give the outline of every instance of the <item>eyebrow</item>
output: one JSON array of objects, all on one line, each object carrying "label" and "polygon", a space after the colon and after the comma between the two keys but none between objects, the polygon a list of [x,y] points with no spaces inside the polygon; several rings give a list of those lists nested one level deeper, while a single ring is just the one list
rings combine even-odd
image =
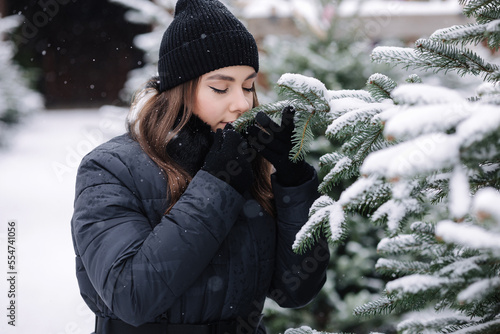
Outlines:
[{"label": "eyebrow", "polygon": [[[220,80],[233,82],[236,81],[233,77],[222,74],[215,74],[213,75],[208,77],[206,80]],[[250,74],[244,81],[254,78],[258,75],[257,74],[255,71],[254,73]]]}]

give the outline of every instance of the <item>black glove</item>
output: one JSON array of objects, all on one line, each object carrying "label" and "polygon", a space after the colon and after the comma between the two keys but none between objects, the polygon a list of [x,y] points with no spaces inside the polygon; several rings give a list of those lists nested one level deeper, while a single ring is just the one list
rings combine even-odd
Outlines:
[{"label": "black glove", "polygon": [[277,180],[282,186],[297,186],[312,178],[314,171],[313,167],[303,161],[292,162],[289,158],[289,153],[293,146],[292,142],[292,138],[294,127],[294,115],[295,111],[292,105],[282,109],[282,116],[281,125],[279,126],[268,117],[265,113],[261,112],[257,113],[255,120],[261,127],[252,126],[247,129],[247,138],[250,145],[254,148],[275,167]]},{"label": "black glove", "polygon": [[251,163],[256,154],[248,145],[245,139],[229,124],[222,130],[220,128],[216,131],[213,144],[205,159],[202,169],[222,180],[226,182],[241,194],[251,187],[253,180],[253,175]]}]

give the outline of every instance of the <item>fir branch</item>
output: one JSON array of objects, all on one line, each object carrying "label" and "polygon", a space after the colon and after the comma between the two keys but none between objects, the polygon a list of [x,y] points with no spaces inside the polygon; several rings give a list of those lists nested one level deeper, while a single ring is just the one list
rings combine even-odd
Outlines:
[{"label": "fir branch", "polygon": [[375,48],[372,52],[371,57],[372,61],[379,63],[383,63],[395,66],[401,64],[403,69],[416,68],[427,68],[433,65],[433,63],[422,58],[418,56],[414,48],[388,47],[384,47],[380,46]]},{"label": "fir branch", "polygon": [[373,103],[366,107],[360,108],[350,111],[339,117],[334,120],[327,128],[325,133],[326,137],[331,139],[334,138],[340,139],[346,135],[352,133],[356,127],[363,123],[366,123],[372,119],[371,118],[391,106],[385,105],[378,103]]},{"label": "fir branch", "polygon": [[323,83],[316,79],[297,74],[284,74],[278,81],[277,86],[279,95],[283,96],[291,100],[297,101],[296,109],[300,109],[307,110],[312,113],[321,112],[328,112],[330,109],[329,103],[325,96],[326,94],[326,89]]},{"label": "fir branch", "polygon": [[470,326],[470,320],[468,317],[458,316],[453,317],[441,317],[428,319],[422,319],[414,317],[408,320],[402,322],[398,324],[397,329],[399,333],[404,334],[420,334],[426,332],[436,332],[451,333],[455,330],[452,328],[462,328],[466,326]]},{"label": "fir branch", "polygon": [[319,331],[314,330],[307,326],[303,326],[299,328],[294,328],[288,329],[283,333],[285,334],[350,334],[348,333],[334,333]]},{"label": "fir branch", "polygon": [[468,1],[460,0],[461,4],[464,4],[463,12],[464,14],[465,15],[469,17],[473,16],[477,16],[480,11],[488,11],[493,10],[498,7],[498,0],[482,0]]},{"label": "fir branch", "polygon": [[401,229],[401,226],[407,216],[413,213],[417,213],[421,211],[419,204],[417,200],[413,198],[409,198],[401,200],[392,198],[380,206],[373,214],[370,219],[374,223],[380,222],[381,220],[386,219],[388,231],[391,235],[397,234],[397,231]]},{"label": "fir branch", "polygon": [[353,98],[358,99],[364,101],[368,103],[372,103],[376,102],[371,95],[367,91],[363,90],[331,90],[327,91],[327,98],[332,104],[332,100],[336,100],[346,98]]},{"label": "fir branch", "polygon": [[416,239],[415,235],[405,235],[401,234],[391,238],[385,238],[380,241],[377,247],[377,253],[384,256],[391,255],[398,255],[410,253],[421,250],[422,242]]},{"label": "fir branch", "polygon": [[395,310],[397,302],[385,296],[375,300],[354,308],[353,313],[356,317],[371,317],[382,314],[389,314]]},{"label": "fir branch", "polygon": [[290,158],[292,161],[296,161],[304,159],[309,150],[311,142],[314,140],[314,135],[312,130],[313,126],[314,113],[302,113],[297,115],[298,117],[295,122],[295,126],[294,133],[292,137],[292,142],[294,145],[290,152]]},{"label": "fir branch", "polygon": [[387,183],[385,183],[381,180],[371,177],[368,178],[362,177],[352,184],[345,190],[342,193],[339,199],[339,202],[343,207],[346,212],[358,212],[362,214],[366,214],[365,210],[367,209],[370,211],[378,207],[390,198],[390,188]]},{"label": "fir branch", "polygon": [[500,319],[491,319],[493,320],[482,322],[476,322],[472,321],[473,324],[464,328],[460,330],[460,334],[496,334],[500,333]]},{"label": "fir branch", "polygon": [[388,143],[383,135],[383,127],[380,123],[376,123],[369,126],[368,125],[362,133],[365,135],[365,140],[360,144],[356,154],[353,160],[361,162],[365,160],[369,153],[379,150],[384,147],[388,146]]},{"label": "fir branch", "polygon": [[422,262],[418,261],[403,261],[381,258],[377,262],[375,268],[379,273],[388,277],[401,276],[415,274],[427,274],[431,273],[431,268],[429,263]]},{"label": "fir branch", "polygon": [[377,101],[381,101],[385,99],[391,99],[391,93],[397,85],[395,81],[388,77],[382,74],[377,73],[370,76],[367,82],[367,86],[368,90],[373,97]]},{"label": "fir branch", "polygon": [[292,247],[293,251],[297,253],[302,253],[309,249],[319,237],[322,232],[325,233],[330,243],[335,244],[333,245],[340,243],[347,235],[347,227],[345,222],[344,213],[340,204],[334,201],[329,196],[323,195],[315,201],[311,207],[308,221],[302,227],[298,234],[297,232],[296,238]]},{"label": "fir branch", "polygon": [[486,25],[484,24],[471,23],[464,25],[456,25],[448,28],[440,29],[436,31],[430,36],[430,40],[455,45],[459,45],[464,46],[469,43],[475,44],[476,45],[482,42],[486,37]]},{"label": "fir branch", "polygon": [[485,298],[490,294],[496,294],[500,289],[500,277],[493,277],[491,278],[486,278],[473,283],[463,290],[458,294],[457,299],[459,303],[471,303],[475,301],[479,301]]},{"label": "fir branch", "polygon": [[[424,59],[429,62],[429,65],[420,68],[426,70],[431,69],[436,73],[443,71],[447,72],[452,69],[456,70],[458,74],[463,75],[468,73],[476,75],[483,74],[485,80],[491,80],[490,75],[499,69],[497,65],[493,65],[485,62],[483,59],[473,52],[467,49],[460,49],[439,42],[423,39],[419,39],[416,43],[416,49],[418,54]],[[414,64],[412,68],[419,68],[419,64]]]},{"label": "fir branch", "polygon": [[295,127],[293,139],[294,146],[290,153],[290,160],[295,161],[303,159],[308,152],[310,143],[314,140],[312,129],[313,126],[322,122],[330,110],[330,105],[325,97],[326,89],[323,83],[316,79],[296,74],[284,74],[279,80],[277,85],[280,95],[285,96],[297,110]]},{"label": "fir branch", "polygon": [[435,225],[432,223],[428,223],[420,221],[415,221],[417,222],[412,223],[410,227],[411,231],[417,234],[423,235],[434,236],[435,232]]},{"label": "fir branch", "polygon": [[500,19],[500,7],[496,7],[498,8],[490,8],[486,9],[484,8],[477,11],[476,19],[478,23],[482,24],[484,23],[488,23],[497,19]]},{"label": "fir branch", "polygon": [[349,157],[336,153],[329,153],[321,157],[319,161],[319,165],[322,170],[329,170],[327,174],[324,177],[321,184],[319,185],[318,190],[321,193],[326,193],[331,190],[333,186],[338,184],[341,180],[345,179],[349,179],[354,176],[359,174],[358,167],[359,169],[359,165],[353,164],[353,161]]},{"label": "fir branch", "polygon": [[416,74],[411,74],[405,81],[408,83],[412,84],[415,83],[422,83],[422,79]]},{"label": "fir branch", "polygon": [[235,120],[232,124],[236,131],[242,132],[249,126],[255,124],[255,117],[257,113],[261,111],[272,117],[277,114],[281,112],[285,107],[292,105],[293,104],[289,100],[277,101],[279,102],[270,103],[258,106],[254,108],[249,111],[242,114],[239,118]]}]

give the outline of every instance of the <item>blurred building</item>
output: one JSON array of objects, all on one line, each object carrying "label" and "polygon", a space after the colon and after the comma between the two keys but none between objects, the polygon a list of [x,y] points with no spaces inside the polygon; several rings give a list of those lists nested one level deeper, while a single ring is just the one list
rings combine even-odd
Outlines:
[{"label": "blurred building", "polygon": [[[24,22],[13,36],[18,48],[16,59],[24,67],[30,69],[37,89],[45,95],[47,108],[94,106],[120,103],[119,94],[124,85],[129,71],[142,65],[143,53],[132,44],[134,36],[149,31],[149,26],[132,24],[123,17],[128,8],[103,0],[0,0],[0,11],[2,15],[23,15]],[[403,1],[385,0],[352,0],[334,1],[329,5],[320,5],[324,0],[225,0],[247,24],[259,43],[269,33],[297,36],[300,32],[299,25],[305,24],[319,35],[324,34],[333,19],[340,20],[336,34],[357,33],[356,38],[367,38],[374,41],[384,38],[394,38],[413,41],[422,36],[427,37],[437,29],[453,25],[466,23],[467,19],[462,15],[458,0]]]},{"label": "blurred building", "polygon": [[15,15],[23,15],[24,21],[12,36],[18,47],[16,59],[22,66],[29,69],[37,89],[43,93],[48,108],[98,106],[109,103],[114,104],[119,103],[118,94],[124,84],[128,71],[141,65],[142,53],[133,46],[132,40],[135,35],[147,31],[149,27],[134,25],[124,20],[124,14],[127,9],[121,6],[100,0],[0,0],[0,9],[2,16]]},{"label": "blurred building", "polygon": [[417,1],[385,0],[346,0],[338,1],[332,0],[331,4],[321,5],[325,1],[315,0],[235,0],[231,2],[239,8],[249,28],[260,41],[270,30],[275,34],[299,35],[300,31],[297,24],[305,24],[318,34],[324,34],[332,20],[336,20],[337,34],[343,34],[356,30],[359,38],[365,38],[376,41],[382,39],[397,39],[413,41],[421,37],[428,37],[438,29],[471,21],[462,14],[462,8],[457,0],[421,0]]}]

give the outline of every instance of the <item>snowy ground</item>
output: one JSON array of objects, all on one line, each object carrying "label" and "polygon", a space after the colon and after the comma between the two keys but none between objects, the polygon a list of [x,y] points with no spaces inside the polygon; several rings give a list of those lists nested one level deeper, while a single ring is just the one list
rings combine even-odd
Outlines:
[{"label": "snowy ground", "polygon": [[[83,155],[100,143],[124,131],[124,110],[110,108],[98,110],[45,111],[33,116],[10,135],[10,143],[7,148],[0,148],[0,266],[2,274],[0,281],[0,333],[87,334],[93,332],[94,318],[80,297],[74,270],[74,255],[70,231],[76,169]],[[16,327],[8,326],[8,307],[11,299],[7,296],[10,288],[7,261],[7,227],[10,220],[15,220],[17,225],[16,242]]]}]

